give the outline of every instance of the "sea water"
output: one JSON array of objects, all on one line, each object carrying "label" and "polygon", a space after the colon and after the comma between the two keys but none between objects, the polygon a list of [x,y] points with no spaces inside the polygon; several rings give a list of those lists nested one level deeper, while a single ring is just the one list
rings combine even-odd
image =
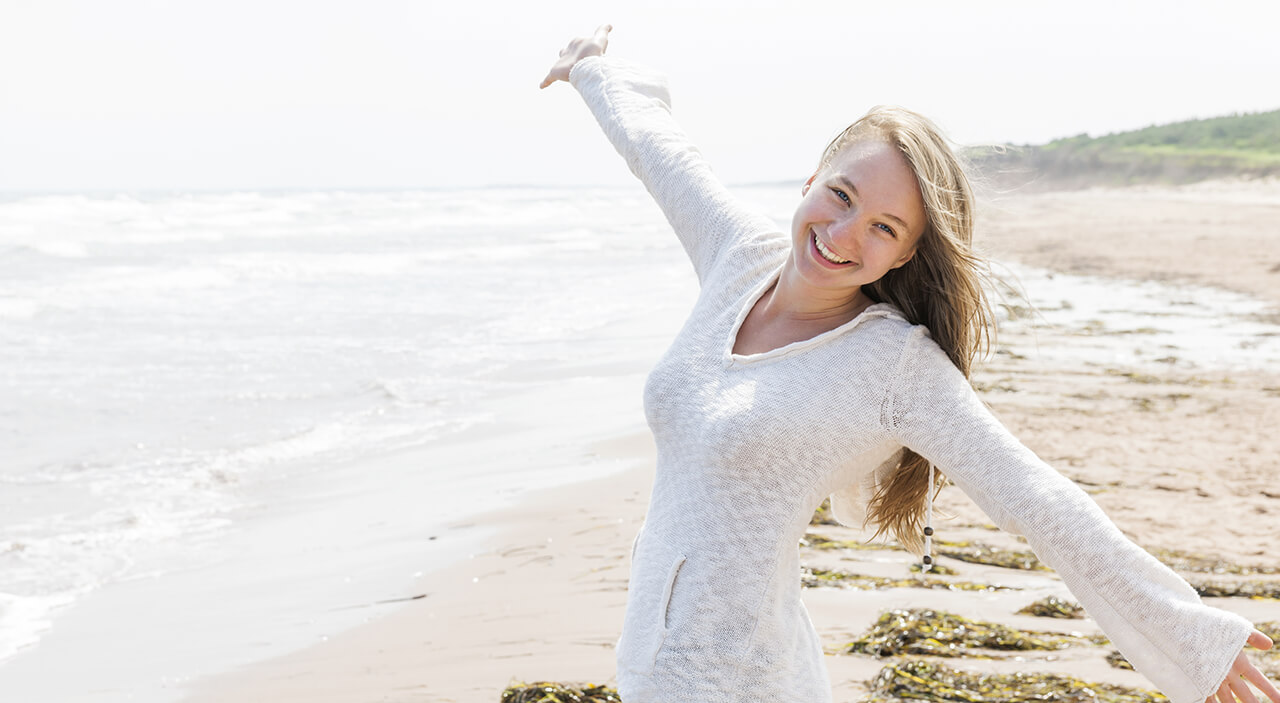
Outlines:
[{"label": "sea water", "polygon": [[[301,646],[369,616],[356,607],[382,597],[411,596],[426,542],[445,523],[547,482],[577,479],[572,466],[555,475],[524,472],[516,459],[509,473],[472,475],[464,462],[423,466],[402,457],[493,426],[495,404],[520,393],[557,393],[561,402],[594,402],[599,377],[642,369],[659,355],[697,294],[692,271],[657,207],[638,189],[499,188],[400,192],[277,192],[7,195],[0,200],[0,696],[6,700],[170,700],[192,677]],[[1058,360],[1097,364],[1142,363],[1144,353],[1193,365],[1275,367],[1280,361],[1280,328],[1266,321],[1263,302],[1223,291],[1062,275],[1012,266],[1037,315],[1008,315],[1006,325],[1056,332],[1053,345],[1036,351]],[[739,192],[786,228],[796,196],[792,188],[752,187]],[[338,515],[364,515],[358,526],[334,520]],[[609,402],[639,409],[639,395]],[[657,314],[667,323],[631,324]]]},{"label": "sea water", "polygon": [[[662,216],[642,191],[501,189],[475,191],[58,195],[7,196],[0,204],[0,657],[0,692],[47,676],[49,700],[69,700],[69,674],[99,694],[82,691],[84,700],[114,700],[152,685],[98,684],[84,673],[122,641],[143,649],[128,656],[145,662],[218,632],[173,632],[166,604],[192,600],[190,609],[218,611],[216,599],[241,609],[284,602],[303,612],[318,599],[304,589],[336,572],[367,577],[372,567],[419,569],[427,533],[448,519],[493,505],[493,491],[476,491],[486,480],[511,495],[545,476],[474,477],[465,465],[409,466],[388,458],[487,425],[487,400],[520,391],[551,367],[571,367],[659,351],[663,340],[634,338],[624,322],[648,311],[689,306],[695,285],[677,242],[661,232]],[[86,610],[129,590],[153,589],[157,600],[120,620],[121,636],[95,643],[58,640]],[[281,568],[285,594],[235,592],[234,574],[216,573],[223,594],[205,594],[182,580],[221,564],[243,569]],[[396,525],[379,539],[345,543],[356,530],[334,524],[337,504],[360,497],[380,522]],[[84,659],[37,663],[41,648],[55,647]],[[351,603],[404,590],[350,590]],[[306,579],[312,561],[325,561],[326,570]],[[272,557],[268,543],[295,545]]]}]

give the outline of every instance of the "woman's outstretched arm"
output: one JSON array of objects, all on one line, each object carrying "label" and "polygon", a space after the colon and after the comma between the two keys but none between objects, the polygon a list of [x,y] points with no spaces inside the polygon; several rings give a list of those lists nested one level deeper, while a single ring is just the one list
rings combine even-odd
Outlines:
[{"label": "woman's outstretched arm", "polygon": [[1242,648],[1246,643],[1269,649],[1270,641],[1242,616],[1205,605],[1186,581],[1124,536],[1085,492],[1022,445],[992,416],[960,372],[920,326],[910,332],[882,412],[882,424],[898,441],[936,464],[1004,530],[1024,536],[1039,558],[1058,572],[1064,582],[1124,656],[1175,703],[1202,703],[1216,696],[1221,703],[1256,702],[1244,681],[1252,682],[1275,703],[1280,703],[1280,693],[1249,661]]},{"label": "woman's outstretched arm", "polygon": [[702,280],[722,254],[735,241],[760,232],[777,230],[777,226],[769,219],[741,205],[716,178],[698,150],[671,116],[671,101],[666,81],[660,74],[637,64],[604,57],[610,25],[602,25],[593,36],[571,40],[542,82],[542,88],[564,79],[579,91],[609,139],[666,215]]}]

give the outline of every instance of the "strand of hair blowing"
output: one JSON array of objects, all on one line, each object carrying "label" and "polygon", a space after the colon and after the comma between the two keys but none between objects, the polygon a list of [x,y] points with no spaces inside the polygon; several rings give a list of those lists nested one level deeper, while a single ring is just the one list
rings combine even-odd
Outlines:
[{"label": "strand of hair blowing", "polygon": [[[913,259],[862,290],[871,300],[894,304],[912,324],[925,325],[933,339],[967,379],[978,352],[989,348],[993,331],[993,314],[983,285],[987,269],[986,261],[972,251],[974,196],[965,169],[938,128],[924,116],[899,107],[878,106],[835,138],[823,153],[822,166],[843,148],[864,140],[882,140],[900,150],[916,176],[924,202],[927,222]],[[922,527],[928,487],[929,461],[909,449],[904,449],[900,464],[869,502],[866,521],[877,525],[876,537],[890,529],[905,548],[919,556],[923,551]],[[940,491],[948,478],[936,469],[934,492]]]}]

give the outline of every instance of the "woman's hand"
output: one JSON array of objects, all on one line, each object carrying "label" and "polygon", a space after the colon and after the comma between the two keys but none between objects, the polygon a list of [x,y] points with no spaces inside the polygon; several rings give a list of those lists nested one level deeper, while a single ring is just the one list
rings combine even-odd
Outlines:
[{"label": "woman's hand", "polygon": [[[1237,698],[1243,703],[1259,703],[1246,682],[1251,682],[1274,703],[1280,703],[1280,691],[1259,671],[1251,664],[1243,650],[1238,655],[1227,676],[1215,694],[1206,699],[1205,703],[1235,703]],[[1273,643],[1268,636],[1256,629],[1248,638],[1247,643],[1260,650],[1272,649]]]},{"label": "woman's hand", "polygon": [[599,26],[594,35],[588,38],[579,37],[570,41],[566,48],[560,51],[560,57],[552,67],[542,82],[539,88],[545,88],[558,80],[568,81],[571,68],[581,59],[589,56],[602,55],[606,50],[608,43],[608,35],[612,28],[609,24]]}]

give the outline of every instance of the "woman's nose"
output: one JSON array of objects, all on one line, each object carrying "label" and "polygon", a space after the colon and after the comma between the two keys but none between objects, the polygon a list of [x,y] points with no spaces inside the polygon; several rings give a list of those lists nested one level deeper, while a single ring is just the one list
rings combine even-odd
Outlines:
[{"label": "woman's nose", "polygon": [[862,229],[862,224],[861,219],[855,215],[850,215],[835,219],[829,228],[829,234],[834,244],[839,244],[843,242],[850,242],[854,240]]}]

